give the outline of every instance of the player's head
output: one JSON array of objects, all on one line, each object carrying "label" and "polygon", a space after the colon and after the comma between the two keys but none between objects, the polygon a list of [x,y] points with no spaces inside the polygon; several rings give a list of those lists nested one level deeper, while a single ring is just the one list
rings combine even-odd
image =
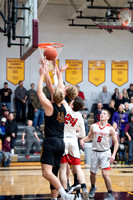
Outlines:
[{"label": "player's head", "polygon": [[75,110],[75,112],[81,110],[82,110],[82,109],[84,105],[83,99],[82,98],[77,96],[71,103],[70,105],[74,112]]},{"label": "player's head", "polygon": [[76,96],[78,96],[77,90],[75,86],[70,85],[66,85],[65,93],[65,97],[68,103],[69,103],[74,99],[75,99]]},{"label": "player's head", "polygon": [[53,94],[53,99],[54,103],[56,103],[57,104],[62,102],[65,96],[63,91],[58,88],[57,88]]},{"label": "player's head", "polygon": [[108,110],[104,109],[102,109],[100,116],[100,121],[108,121],[109,117],[110,119],[110,114]]}]

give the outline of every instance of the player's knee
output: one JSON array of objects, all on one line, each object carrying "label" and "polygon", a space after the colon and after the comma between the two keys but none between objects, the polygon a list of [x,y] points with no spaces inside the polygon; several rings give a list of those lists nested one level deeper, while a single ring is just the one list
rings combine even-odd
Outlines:
[{"label": "player's knee", "polygon": [[104,170],[103,168],[102,173],[102,175],[105,179],[108,175],[107,170]]}]

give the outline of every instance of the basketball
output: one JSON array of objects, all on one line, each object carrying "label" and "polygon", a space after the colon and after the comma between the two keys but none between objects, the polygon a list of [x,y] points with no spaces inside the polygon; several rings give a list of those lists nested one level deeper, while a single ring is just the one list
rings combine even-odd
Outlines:
[{"label": "basketball", "polygon": [[46,55],[46,59],[49,60],[55,60],[57,56],[57,52],[55,48],[53,47],[49,47],[45,49],[44,52],[44,58]]}]

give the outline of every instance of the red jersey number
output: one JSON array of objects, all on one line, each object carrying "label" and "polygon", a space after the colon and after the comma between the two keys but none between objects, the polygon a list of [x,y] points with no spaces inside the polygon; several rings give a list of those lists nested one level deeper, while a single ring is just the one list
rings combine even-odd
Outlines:
[{"label": "red jersey number", "polygon": [[69,121],[70,122],[72,127],[74,127],[74,126],[76,123],[78,119],[76,118],[71,118],[73,117],[69,114],[67,114],[65,118],[65,122],[67,125]]},{"label": "red jersey number", "polygon": [[97,142],[99,142],[100,143],[102,139],[102,136],[98,136]]}]

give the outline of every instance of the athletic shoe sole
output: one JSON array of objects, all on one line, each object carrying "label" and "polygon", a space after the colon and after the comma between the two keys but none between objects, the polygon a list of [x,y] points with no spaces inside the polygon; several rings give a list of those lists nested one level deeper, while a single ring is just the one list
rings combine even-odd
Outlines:
[{"label": "athletic shoe sole", "polygon": [[81,189],[81,185],[79,184],[73,187],[71,187],[71,188],[68,192],[68,194],[70,194],[74,191],[76,191],[80,189]]}]

